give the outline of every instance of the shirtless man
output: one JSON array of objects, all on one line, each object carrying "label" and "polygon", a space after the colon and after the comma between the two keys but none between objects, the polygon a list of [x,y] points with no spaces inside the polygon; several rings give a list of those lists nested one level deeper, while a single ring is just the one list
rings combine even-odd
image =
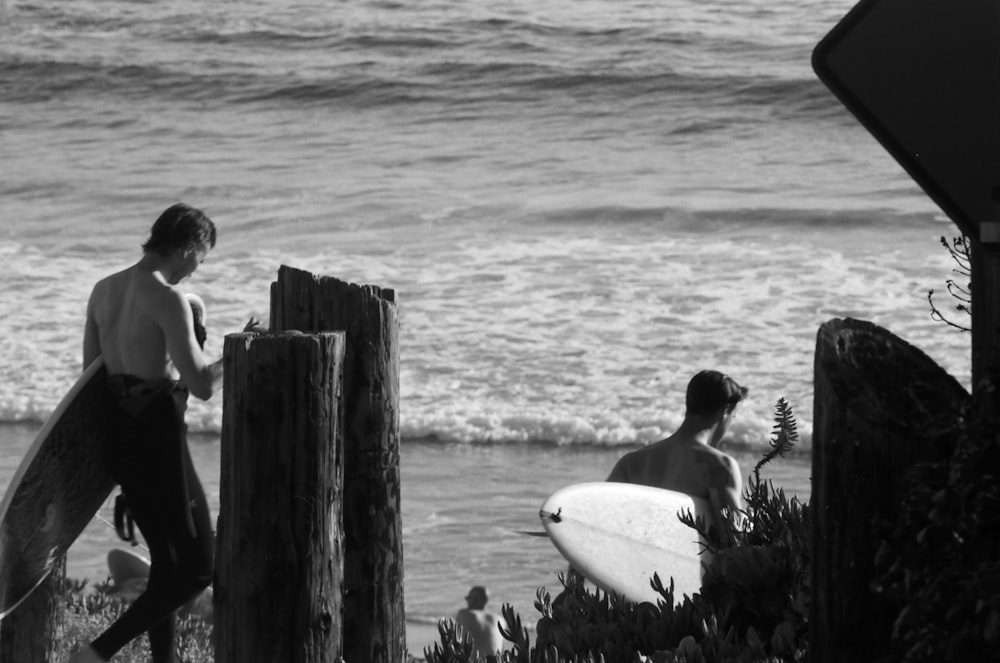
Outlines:
[{"label": "shirtless man", "polygon": [[736,405],[746,396],[748,390],[718,371],[705,370],[698,373],[690,380],[686,394],[686,415],[679,428],[669,437],[625,455],[616,463],[607,480],[613,482],[631,483],[668,489],[705,499],[709,502],[716,520],[708,524],[725,537],[729,529],[722,526],[725,518],[737,523],[742,511],[742,480],[737,462],[731,457],[716,448],[730,425]]},{"label": "shirtless man", "polygon": [[486,661],[496,661],[498,652],[503,650],[503,639],[499,629],[500,625],[504,623],[503,619],[485,610],[489,597],[488,591],[482,586],[473,586],[466,597],[467,607],[459,610],[456,615],[455,620],[461,634],[468,634],[472,639],[476,652],[476,656]]},{"label": "shirtless man", "polygon": [[147,589],[107,631],[71,658],[70,663],[106,662],[127,643],[147,631],[154,663],[174,662],[174,612],[211,584],[213,569],[213,537],[207,503],[188,451],[184,415],[189,392],[207,401],[222,378],[222,360],[210,364],[197,341],[192,310],[177,284],[195,272],[217,240],[213,221],[198,210],[179,203],[165,210],[154,224],[140,260],[135,265],[102,279],[94,287],[88,303],[83,348],[84,367],[101,355],[108,374],[109,398],[114,430],[105,452],[112,475],[121,486],[133,517],[150,549],[151,567]]}]

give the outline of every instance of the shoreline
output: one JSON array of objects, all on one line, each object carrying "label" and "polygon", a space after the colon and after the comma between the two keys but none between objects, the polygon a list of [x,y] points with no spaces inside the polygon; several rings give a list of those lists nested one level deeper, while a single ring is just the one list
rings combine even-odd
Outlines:
[{"label": "shoreline", "polygon": [[[592,452],[613,451],[620,454],[639,447],[644,443],[632,443],[610,444],[595,442],[560,443],[556,441],[534,440],[496,440],[488,442],[461,442],[443,439],[436,436],[401,437],[400,446],[455,446],[484,449],[525,447],[540,450],[558,450]],[[0,446],[8,437],[24,440],[25,451],[45,423],[30,419],[9,421],[0,421]],[[738,442],[727,438],[720,449],[734,456],[759,456],[768,449],[745,442]],[[214,442],[220,439],[220,433],[204,431],[187,432],[189,442]],[[785,455],[786,460],[811,460],[812,449],[800,444]]]},{"label": "shoreline", "polygon": [[[537,509],[547,495],[563,485],[604,479],[611,466],[632,444],[620,447],[535,445],[525,443],[483,445],[434,442],[402,442],[400,453],[404,555],[404,594],[407,646],[413,656],[423,658],[423,649],[438,641],[437,620],[453,617],[470,585],[487,584],[494,599],[487,608],[496,613],[508,602],[530,629],[538,617],[534,604],[536,591],[543,586],[553,595],[559,587],[556,575],[565,568],[565,561],[547,540],[519,535],[519,531],[538,529]],[[114,520],[107,503],[68,552],[67,576],[99,583],[107,577],[106,554],[112,547],[128,548],[101,519]],[[761,476],[805,500],[811,492],[809,453],[803,452],[768,464]],[[29,422],[0,423],[0,480],[13,474],[41,425]],[[214,514],[218,514],[219,435],[192,434],[190,446]],[[728,448],[737,459],[745,476],[750,474],[760,454]]]}]

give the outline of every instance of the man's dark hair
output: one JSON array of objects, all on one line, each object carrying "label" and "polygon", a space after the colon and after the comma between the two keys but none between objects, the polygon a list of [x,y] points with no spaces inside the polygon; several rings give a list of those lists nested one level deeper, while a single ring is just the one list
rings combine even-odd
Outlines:
[{"label": "man's dark hair", "polygon": [[181,202],[167,208],[153,224],[149,239],[141,246],[144,252],[154,252],[164,257],[175,250],[182,250],[202,246],[214,248],[216,240],[216,231],[214,223],[202,211]]},{"label": "man's dark hair", "polygon": [[687,414],[691,415],[712,416],[721,408],[731,409],[747,395],[748,389],[738,384],[731,378],[718,371],[710,370],[703,370],[696,374],[690,381],[687,388],[686,399]]}]

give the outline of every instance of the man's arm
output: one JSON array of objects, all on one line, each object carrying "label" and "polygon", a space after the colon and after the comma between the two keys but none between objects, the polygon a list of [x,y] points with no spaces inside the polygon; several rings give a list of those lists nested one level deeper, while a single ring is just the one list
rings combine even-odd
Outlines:
[{"label": "man's arm", "polygon": [[739,526],[742,518],[742,480],[738,465],[734,459],[722,453],[712,454],[702,450],[699,462],[707,464],[705,480],[708,490],[709,502],[716,520],[712,525],[716,528],[723,541],[728,542],[730,538],[729,525]]},{"label": "man's arm", "polygon": [[199,345],[195,334],[193,314],[186,298],[177,291],[170,289],[163,294],[162,306],[157,307],[157,320],[164,334],[168,354],[180,374],[180,379],[195,396],[203,400],[209,400],[222,375],[222,361],[210,363]]},{"label": "man's arm", "polygon": [[727,508],[730,514],[730,518],[735,524],[737,518],[742,512],[742,479],[738,465],[734,459],[725,454],[722,459],[722,463],[726,476],[725,482],[715,488],[718,493],[716,499],[720,507]]}]

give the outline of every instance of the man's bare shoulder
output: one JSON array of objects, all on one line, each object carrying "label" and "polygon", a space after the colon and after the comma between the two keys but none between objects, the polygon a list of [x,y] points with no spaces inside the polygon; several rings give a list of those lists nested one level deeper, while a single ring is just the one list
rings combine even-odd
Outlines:
[{"label": "man's bare shoulder", "polygon": [[88,311],[98,319],[106,321],[110,318],[116,318],[126,291],[129,285],[132,268],[127,268],[102,278],[94,284],[88,302]]},{"label": "man's bare shoulder", "polygon": [[622,482],[629,483],[634,482],[636,478],[637,470],[642,470],[646,465],[646,457],[649,453],[649,447],[643,447],[626,453],[617,461],[608,477],[607,481],[614,482]]},{"label": "man's bare shoulder", "polygon": [[92,296],[97,297],[106,295],[117,289],[127,280],[128,276],[129,268],[106,276],[98,280],[95,284],[92,290]]},{"label": "man's bare shoulder", "polygon": [[700,445],[694,449],[695,456],[698,462],[716,464],[724,467],[733,469],[738,468],[738,464],[733,457],[718,449],[705,445]]},{"label": "man's bare shoulder", "polygon": [[157,277],[133,266],[100,279],[94,286],[88,304],[89,309],[101,320],[118,319],[124,316],[137,316],[141,319],[151,320],[161,326],[167,323],[167,319],[178,315],[183,316],[187,306],[183,293],[177,288]]},{"label": "man's bare shoulder", "polygon": [[151,282],[156,280],[149,275],[145,275],[133,265],[104,277],[97,281],[93,289],[93,296],[102,297],[113,297],[120,298],[128,291],[137,287],[145,289],[150,287]]},{"label": "man's bare shoulder", "polygon": [[121,277],[121,282],[133,295],[138,304],[143,305],[153,313],[168,310],[176,310],[186,306],[183,293],[176,287],[157,276],[140,269],[133,268],[119,273]]},{"label": "man's bare shoulder", "polygon": [[149,279],[143,279],[141,283],[136,283],[141,290],[142,294],[158,304],[170,303],[186,309],[186,300],[182,291],[175,286],[158,279],[151,278]]},{"label": "man's bare shoulder", "polygon": [[704,476],[709,488],[724,488],[736,485],[738,479],[739,467],[735,459],[727,454],[712,447],[703,446],[695,450],[694,456],[695,462],[704,468]]}]

